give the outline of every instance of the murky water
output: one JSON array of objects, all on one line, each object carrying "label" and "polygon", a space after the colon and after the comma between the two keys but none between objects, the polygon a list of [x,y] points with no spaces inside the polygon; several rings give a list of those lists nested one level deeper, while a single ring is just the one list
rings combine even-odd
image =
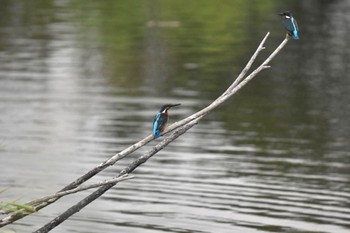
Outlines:
[{"label": "murky water", "polygon": [[[291,41],[272,63],[272,68],[265,71],[231,100],[209,115],[186,134],[159,153],[135,172],[135,179],[121,183],[52,232],[296,232],[330,232],[344,233],[350,231],[350,98],[348,94],[350,90],[349,1],[296,1],[287,6],[276,0],[264,1],[222,1],[218,4],[210,1],[118,1],[2,1],[0,12],[0,190],[6,189],[0,196],[0,200],[18,200],[24,202],[56,191],[96,165],[150,133],[153,117],[163,103],[183,103],[171,112],[171,121],[179,120],[206,106],[224,90],[243,67],[267,31],[271,32],[265,53],[261,55],[260,60],[280,43],[284,36],[280,20],[276,14],[287,8],[295,12],[301,31],[301,41]],[[65,198],[33,215],[7,227],[17,232],[32,232],[90,193],[86,192]],[[134,159],[162,139],[158,139],[101,174],[94,181],[111,178]]]}]

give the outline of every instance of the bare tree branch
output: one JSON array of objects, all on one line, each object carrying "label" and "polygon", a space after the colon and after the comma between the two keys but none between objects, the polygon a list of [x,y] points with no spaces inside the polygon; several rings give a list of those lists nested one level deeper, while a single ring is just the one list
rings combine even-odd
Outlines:
[{"label": "bare tree branch", "polygon": [[[97,190],[73,206],[68,209],[63,213],[55,218],[47,224],[33,233],[41,233],[48,232],[52,229],[60,224],[67,219],[72,215],[78,212],[87,205],[99,197],[108,190],[118,183],[111,183],[102,186]],[[170,143],[183,134],[189,129],[193,127],[202,117],[200,117],[174,131],[171,135],[165,138],[165,139],[143,155],[141,156],[130,164],[120,172],[119,177],[132,172],[139,166],[144,163],[155,154],[165,147]]]},{"label": "bare tree branch", "polygon": [[[126,168],[121,171],[120,175],[124,174],[128,174],[132,172],[140,165],[148,160],[152,156],[195,125],[198,121],[215,108],[224,102],[233,95],[245,85],[261,71],[264,69],[269,68],[267,65],[285,45],[289,39],[288,36],[280,45],[263,63],[244,79],[243,78],[260,52],[265,48],[263,46],[269,34],[268,32],[245,68],[232,85],[227,90],[224,94],[219,97],[211,104],[209,106],[187,118],[172,125],[169,130],[176,129],[172,134],[145,154],[143,155],[133,162]],[[115,185],[112,185],[107,185],[100,188],[77,204],[73,206],[40,229],[39,229],[34,233],[43,233],[49,231],[61,223],[75,213],[79,211],[91,202],[100,196]]]},{"label": "bare tree branch", "polygon": [[[156,153],[196,124],[201,118],[220,105],[236,93],[259,73],[263,70],[271,66],[267,66],[270,62],[280,51],[286,44],[290,38],[288,35],[269,57],[258,67],[247,76],[246,76],[257,56],[264,48],[264,44],[270,33],[267,33],[251,58],[240,74],[228,89],[208,106],[194,114],[169,126],[162,134],[163,135],[176,129],[176,131],[148,152],[153,155],[152,152]],[[74,189],[106,168],[115,164],[119,160],[125,157],[153,140],[153,135],[148,135],[148,136],[136,143],[120,152],[97,166],[62,189],[61,192]],[[82,208],[101,195],[117,183],[112,182],[104,185],[93,193],[66,211],[59,219],[55,218],[52,222],[57,222],[58,224],[48,223],[57,226],[62,218],[64,220],[76,212],[78,208]],[[19,212],[18,213],[12,214],[0,220],[0,228],[21,218],[22,218],[28,214]],[[120,175],[127,174],[133,171],[137,167],[148,159],[145,153],[145,157],[141,157],[121,172]],[[62,196],[56,196],[58,197],[51,198],[50,201],[44,202],[35,206],[35,210],[39,210],[59,199]],[[36,232],[49,232],[43,229],[53,229],[43,227]]]},{"label": "bare tree branch", "polygon": [[[50,195],[34,200],[28,203],[30,205],[36,206],[40,205],[44,202],[51,202],[52,199],[60,198],[71,194],[83,191],[90,189],[97,188],[107,184],[115,184],[126,180],[133,179],[134,177],[127,174],[122,175],[109,180],[107,180],[92,184],[83,186],[80,186],[76,188],[65,191],[63,191]],[[35,207],[34,209],[37,211]]]},{"label": "bare tree branch", "polygon": [[[42,197],[29,202],[24,205],[21,205],[14,202],[9,203],[17,208],[13,210],[2,210],[1,209],[0,214],[8,214],[14,212],[21,211],[21,209],[25,209],[26,211],[30,213],[32,212],[36,212],[41,205],[47,205],[47,203],[50,203],[54,201],[58,198],[72,194],[90,189],[97,188],[104,185],[112,183],[116,183],[134,178],[134,176],[131,176],[127,174],[108,180],[106,180],[96,183],[88,185],[82,186],[69,190],[65,191],[61,191],[53,194]],[[2,219],[5,223],[6,219],[6,218]]]}]

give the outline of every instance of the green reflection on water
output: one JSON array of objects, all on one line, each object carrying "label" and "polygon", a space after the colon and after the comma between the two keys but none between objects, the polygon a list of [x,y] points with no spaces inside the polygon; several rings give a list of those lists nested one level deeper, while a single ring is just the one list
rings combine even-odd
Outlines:
[{"label": "green reflection on water", "polygon": [[259,29],[271,16],[265,12],[274,12],[275,1],[250,1],[238,0],[236,1],[220,1],[219,3],[212,1],[102,1],[95,2],[74,1],[74,7],[78,10],[79,20],[85,27],[83,34],[88,34],[97,29],[97,36],[93,38],[93,43],[97,43],[103,54],[103,73],[108,76],[111,84],[115,86],[139,88],[146,87],[156,93],[160,90],[170,92],[174,87],[207,92],[215,92],[228,84],[227,73],[237,72],[246,61],[247,52],[251,53],[264,33]]}]

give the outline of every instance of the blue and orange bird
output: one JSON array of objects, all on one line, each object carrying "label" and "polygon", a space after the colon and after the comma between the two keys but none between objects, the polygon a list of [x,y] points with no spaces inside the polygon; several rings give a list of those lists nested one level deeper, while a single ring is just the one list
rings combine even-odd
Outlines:
[{"label": "blue and orange bird", "polygon": [[163,131],[165,130],[169,117],[168,110],[173,107],[180,105],[181,104],[166,104],[161,107],[159,112],[156,115],[153,124],[153,132],[154,138],[158,138]]},{"label": "blue and orange bird", "polygon": [[279,13],[279,15],[283,16],[283,24],[286,30],[289,31],[286,33],[294,39],[294,40],[298,40],[299,38],[299,34],[298,36],[299,30],[297,23],[295,19],[290,11],[285,11],[287,12]]}]

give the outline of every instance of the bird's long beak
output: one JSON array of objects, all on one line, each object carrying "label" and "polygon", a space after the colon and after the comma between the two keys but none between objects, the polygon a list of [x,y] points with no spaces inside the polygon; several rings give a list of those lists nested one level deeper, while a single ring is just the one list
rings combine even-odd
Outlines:
[{"label": "bird's long beak", "polygon": [[277,15],[279,15],[283,16],[284,14],[285,13],[280,13]]},{"label": "bird's long beak", "polygon": [[173,104],[169,107],[173,107],[181,105],[182,104]]}]

